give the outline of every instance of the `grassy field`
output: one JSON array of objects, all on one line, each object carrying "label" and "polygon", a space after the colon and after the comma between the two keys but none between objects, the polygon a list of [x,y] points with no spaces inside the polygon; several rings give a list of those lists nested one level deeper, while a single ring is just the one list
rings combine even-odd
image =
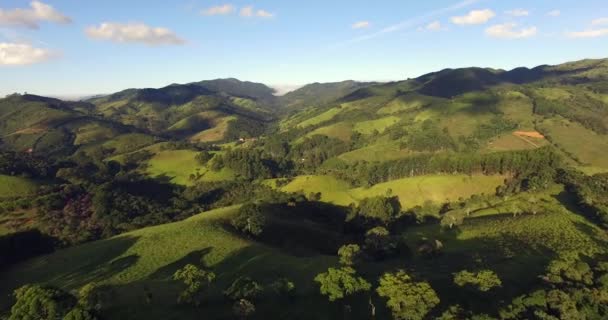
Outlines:
[{"label": "grassy field", "polygon": [[302,128],[310,126],[319,124],[323,122],[328,121],[332,119],[343,110],[339,108],[333,108],[317,116],[308,119],[299,123],[297,126]]},{"label": "grassy field", "polygon": [[382,141],[375,144],[345,153],[340,155],[338,158],[344,161],[349,162],[363,161],[376,162],[376,161],[380,162],[394,160],[404,158],[412,155],[412,151],[405,149],[401,149],[399,141]]},{"label": "grassy field", "polygon": [[197,153],[191,150],[168,150],[158,152],[153,158],[149,160],[146,171],[150,176],[157,177],[163,176],[168,178],[172,183],[184,185],[192,185],[194,182],[189,179],[189,176],[198,172],[203,176],[202,181],[213,181],[228,180],[234,178],[233,174],[227,169],[223,169],[219,172],[211,171],[207,166],[203,166],[198,163],[195,158]]},{"label": "grassy field", "polygon": [[381,133],[385,131],[386,128],[391,126],[398,122],[399,122],[400,118],[394,116],[385,117],[380,119],[367,121],[359,122],[355,124],[354,130],[363,134],[372,134],[375,130]]},{"label": "grassy field", "polygon": [[521,137],[517,136],[512,133],[506,133],[489,142],[485,149],[491,152],[495,152],[515,150],[526,150],[535,149],[549,144],[549,142],[544,139],[533,138],[525,137]]},{"label": "grassy field", "polygon": [[[185,221],[142,229],[113,238],[70,248],[20,264],[0,274],[0,291],[5,297],[15,288],[26,283],[48,283],[70,290],[91,282],[108,287],[112,308],[104,311],[110,319],[180,319],[200,313],[200,309],[180,307],[175,303],[179,288],[170,278],[177,269],[189,263],[204,265],[214,271],[218,277],[209,304],[203,306],[206,318],[229,318],[230,308],[221,297],[221,290],[229,285],[237,276],[248,275],[263,284],[268,284],[280,277],[287,277],[296,283],[299,297],[297,304],[290,304],[282,311],[289,314],[299,315],[300,319],[312,319],[327,313],[325,300],[314,294],[317,289],[312,280],[316,274],[336,263],[335,257],[321,256],[296,257],[266,246],[236,236],[224,229],[223,224],[236,211],[236,207],[230,207],[200,214]],[[277,312],[276,300],[255,305],[259,314],[270,311]],[[153,303],[142,308],[145,288],[149,288],[153,296]],[[1,299],[2,307],[6,307],[7,300]],[[324,308],[310,308],[314,305]]]},{"label": "grassy field", "polygon": [[584,127],[577,123],[560,118],[556,118],[543,121],[540,127],[546,134],[550,136],[551,140],[566,150],[577,156],[581,161],[587,165],[604,168],[608,168],[608,136],[604,135],[600,135]]},{"label": "grassy field", "polygon": [[29,179],[18,177],[4,175],[0,175],[0,198],[14,197],[18,196],[22,196],[31,194],[35,192],[38,186],[38,184]]},{"label": "grassy field", "polygon": [[493,194],[497,186],[502,184],[505,177],[501,176],[475,176],[471,177],[464,175],[435,175],[401,179],[375,185],[369,188],[352,188],[345,182],[329,176],[300,176],[280,190],[288,192],[297,192],[301,191],[307,194],[314,192],[322,192],[322,201],[339,205],[347,206],[351,203],[355,203],[365,198],[386,195],[388,190],[392,189],[392,194],[398,196],[404,208],[409,208],[420,205],[429,200],[439,203],[455,200],[461,197],[466,198],[474,194],[486,193]]},{"label": "grassy field", "polygon": [[230,122],[236,120],[236,116],[222,117],[224,118],[215,119],[215,125],[213,128],[202,131],[192,136],[189,140],[199,142],[213,142],[222,140],[225,136],[226,131],[228,130],[228,126]]},{"label": "grassy field", "polygon": [[334,124],[319,128],[305,135],[309,137],[316,135],[324,135],[330,137],[339,139],[348,142],[350,142],[353,131],[353,125],[349,123],[345,122],[341,122]]},{"label": "grassy field", "polygon": [[359,188],[351,190],[350,193],[355,199],[362,199],[368,197],[386,195],[388,190],[392,189],[392,194],[398,196],[404,208],[409,208],[420,205],[429,200],[438,203],[442,203],[456,200],[461,197],[466,198],[474,194],[493,194],[497,186],[501,185],[506,177],[500,176],[486,176],[448,175],[431,175],[395,180],[375,185],[370,188]]}]

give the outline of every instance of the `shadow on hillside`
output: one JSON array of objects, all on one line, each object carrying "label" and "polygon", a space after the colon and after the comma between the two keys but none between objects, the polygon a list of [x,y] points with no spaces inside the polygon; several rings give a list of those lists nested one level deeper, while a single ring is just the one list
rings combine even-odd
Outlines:
[{"label": "shadow on hillside", "polygon": [[[533,246],[528,242],[512,234],[502,232],[486,236],[482,234],[475,236],[468,231],[466,239],[462,239],[463,233],[457,228],[446,230],[437,225],[428,228],[417,234],[411,234],[408,242],[415,253],[413,258],[405,262],[408,270],[415,270],[414,276],[419,279],[426,279],[441,298],[441,304],[435,311],[445,310],[448,306],[458,304],[477,313],[491,313],[506,305],[514,298],[530,291],[539,283],[539,276],[545,273],[546,268],[550,262],[558,256],[555,252],[541,243],[536,242]],[[502,287],[495,288],[487,292],[482,292],[472,287],[460,287],[454,284],[454,274],[464,270],[473,271],[478,271],[488,269],[495,272],[503,283]],[[515,219],[510,213],[499,216],[471,218],[466,221],[467,225],[484,224],[495,218],[493,223],[500,224],[500,220]],[[443,249],[438,253],[430,255],[418,252],[418,246],[438,239],[443,244]],[[378,271],[382,271],[385,267],[379,266]],[[491,223],[483,228],[492,228]]]},{"label": "shadow on hillside", "polygon": [[[88,283],[104,281],[116,275],[137,263],[139,256],[135,255],[122,256],[137,241],[137,237],[120,237],[89,243],[57,251],[51,254],[34,258],[12,266],[0,274],[0,294],[8,296],[16,289],[26,284],[40,283],[58,286],[69,290],[78,288]],[[0,309],[6,306],[0,305]]]},{"label": "shadow on hillside", "polygon": [[173,275],[177,270],[182,268],[188,264],[192,264],[198,266],[204,266],[203,258],[210,253],[213,249],[213,247],[209,247],[204,249],[195,251],[192,252],[177,261],[160,268],[150,275],[147,279],[154,280],[167,280],[171,279]]}]

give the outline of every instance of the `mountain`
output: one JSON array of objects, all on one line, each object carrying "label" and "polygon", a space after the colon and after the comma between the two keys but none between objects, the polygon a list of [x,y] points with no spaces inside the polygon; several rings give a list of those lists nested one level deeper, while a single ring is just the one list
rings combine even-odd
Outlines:
[{"label": "mountain", "polygon": [[0,319],[45,318],[47,309],[56,312],[56,319],[199,319],[202,313],[209,319],[370,319],[370,310],[376,310],[376,318],[439,319],[524,319],[549,316],[553,319],[606,319],[608,233],[608,60],[584,60],[557,65],[503,70],[476,67],[442,70],[411,79],[386,83],[347,82],[309,85],[285,97],[274,97],[267,86],[227,79],[172,85],[156,89],[130,89],[79,103],[30,95],[14,95],[0,100],[0,292]]},{"label": "mountain", "polygon": [[80,146],[97,144],[128,133],[136,133],[137,129],[95,116],[95,106],[85,102],[67,102],[57,99],[31,95],[12,95],[0,100],[0,146],[4,149],[19,151],[27,151],[48,156],[59,154],[67,155]]},{"label": "mountain", "polygon": [[376,83],[368,82],[344,81],[343,82],[327,83],[317,83],[309,84],[303,87],[288,93],[278,98],[282,110],[294,110],[298,108],[305,107],[322,105],[331,102],[349,94],[359,89],[375,84]]},{"label": "mountain", "polygon": [[175,84],[157,89],[129,89],[103,97],[91,99],[87,101],[95,106],[97,113],[105,118],[127,125],[133,126],[153,134],[202,142],[214,142],[226,140],[234,140],[244,137],[256,136],[262,133],[266,124],[273,119],[272,111],[274,108],[272,90],[264,85],[230,79],[223,79],[181,85]]},{"label": "mountain", "polygon": [[[608,168],[606,148],[608,143],[608,59],[578,61],[552,66],[541,66],[534,68],[517,68],[509,71],[484,68],[447,69],[404,81],[369,85],[355,90],[344,96],[311,109],[302,110],[282,120],[280,127],[285,129],[293,127],[301,128],[300,139],[320,135],[352,143],[356,141],[354,150],[337,156],[331,163],[366,161],[385,161],[408,157],[419,152],[461,152],[465,150],[485,152],[526,149],[552,145],[559,149],[569,160],[582,166]],[[574,136],[578,137],[586,143],[576,143]]]}]

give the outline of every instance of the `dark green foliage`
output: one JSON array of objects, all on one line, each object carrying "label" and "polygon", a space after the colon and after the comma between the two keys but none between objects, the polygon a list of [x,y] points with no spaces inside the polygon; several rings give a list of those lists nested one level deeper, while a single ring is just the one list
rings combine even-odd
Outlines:
[{"label": "dark green foliage", "polygon": [[290,280],[286,278],[280,278],[269,285],[269,289],[277,295],[277,296],[292,299],[296,296],[296,287],[294,283]]},{"label": "dark green foliage", "polygon": [[608,228],[608,197],[605,196],[608,194],[608,174],[600,174],[590,177],[579,172],[560,170],[558,177],[559,181],[567,186],[568,191],[574,196],[578,202],[591,218],[604,228]]},{"label": "dark green foliage", "polygon": [[340,300],[358,293],[369,291],[371,288],[371,284],[361,277],[357,276],[356,271],[350,267],[343,267],[339,269],[330,268],[324,273],[317,275],[314,280],[320,285],[320,293],[323,295],[328,297],[329,301],[334,302],[332,301]]},{"label": "dark green foliage", "polygon": [[329,159],[350,150],[349,145],[341,140],[320,135],[313,135],[315,136],[303,138],[305,139],[293,147],[291,154],[291,156],[297,164],[297,165],[306,169],[312,169],[319,166],[328,159]]},{"label": "dark green foliage", "polygon": [[547,147],[534,150],[524,151],[505,152],[486,154],[475,154],[424,155],[412,156],[405,159],[372,164],[358,163],[354,165],[332,173],[340,178],[358,185],[371,185],[397,179],[428,174],[445,173],[451,174],[456,173],[472,174],[476,173],[487,174],[506,174],[510,173],[520,178],[519,182],[525,184],[525,188],[531,189],[544,187],[552,181],[557,169],[562,165],[562,159],[552,148]]},{"label": "dark green foliage", "polygon": [[346,266],[353,266],[359,263],[362,257],[362,252],[360,246],[356,244],[348,244],[350,245],[345,245],[341,247],[338,251],[339,260],[341,265]]},{"label": "dark green foliage", "polygon": [[15,176],[20,176],[43,179],[49,178],[54,176],[56,169],[49,161],[41,157],[36,156],[29,153],[23,152],[20,153],[7,151],[0,151],[0,174]]},{"label": "dark green foliage", "polygon": [[391,256],[392,255],[397,252],[398,244],[395,238],[391,236],[390,232],[386,228],[382,227],[376,227],[371,229],[365,233],[365,244],[364,248],[368,254],[378,260],[381,260]]},{"label": "dark green foliage", "polygon": [[214,155],[207,151],[202,151],[198,153],[195,158],[201,165],[204,165],[212,159]]},{"label": "dark green foliage", "polygon": [[36,285],[26,285],[14,291],[16,301],[11,310],[8,320],[56,320],[60,319],[67,320],[96,320],[97,318],[94,313],[85,306],[80,305],[74,297],[58,289]]},{"label": "dark green foliage", "polygon": [[237,301],[244,299],[254,301],[263,291],[263,287],[255,281],[248,277],[238,277],[224,292],[224,296],[232,300]]},{"label": "dark green foliage", "polygon": [[376,290],[379,295],[387,300],[386,306],[391,310],[394,319],[401,320],[422,320],[435,306],[439,304],[440,300],[436,293],[427,282],[414,282],[410,276],[402,270],[392,273],[386,273],[379,279],[379,286]]},{"label": "dark green foliage", "polygon": [[222,156],[216,156],[214,161],[216,166],[222,167],[224,166],[234,170],[238,177],[249,180],[271,178],[276,170],[277,166],[275,162],[266,158],[261,150],[247,149],[236,149],[238,150],[228,151]]},{"label": "dark green foliage", "polygon": [[215,279],[215,273],[203,270],[192,264],[188,264],[174,273],[173,278],[174,280],[182,282],[186,287],[180,294],[178,298],[178,303],[183,303],[192,304],[196,306],[200,305],[202,297],[206,290]]},{"label": "dark green foliage", "polygon": [[446,128],[442,129],[437,125],[437,123],[431,120],[427,120],[422,123],[419,129],[415,130],[409,131],[407,137],[406,142],[402,143],[402,149],[407,148],[416,151],[433,151],[454,149],[456,145]]},{"label": "dark green foliage", "polygon": [[245,319],[255,313],[255,305],[251,302],[245,299],[241,299],[237,301],[233,304],[232,310],[234,315],[239,319]]},{"label": "dark green foliage", "polygon": [[500,279],[493,271],[489,270],[483,270],[476,272],[471,272],[464,270],[459,272],[454,275],[454,283],[461,287],[469,285],[474,287],[480,291],[485,292],[502,285],[502,281]]},{"label": "dark green foliage", "polygon": [[398,197],[374,197],[372,198],[367,198],[360,201],[358,205],[351,214],[353,219],[360,218],[366,221],[369,221],[372,225],[377,223],[385,225],[389,224],[392,221],[400,214],[401,206]]},{"label": "dark green foliage", "polygon": [[253,203],[249,203],[242,206],[239,210],[237,214],[231,221],[231,225],[237,230],[245,234],[253,236],[260,236],[264,230],[267,223],[267,218],[261,206]]}]

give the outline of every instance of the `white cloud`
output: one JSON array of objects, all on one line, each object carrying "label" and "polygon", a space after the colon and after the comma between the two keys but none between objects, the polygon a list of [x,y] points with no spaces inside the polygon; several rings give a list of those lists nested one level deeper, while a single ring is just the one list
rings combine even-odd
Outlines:
[{"label": "white cloud", "polygon": [[254,15],[254,11],[253,6],[247,6],[242,8],[241,8],[240,12],[240,16],[245,17],[251,17]]},{"label": "white cloud", "polygon": [[489,9],[483,10],[474,10],[470,12],[464,16],[456,16],[451,18],[451,20],[454,24],[461,25],[472,25],[483,24],[487,22],[491,19],[496,16],[495,12]]},{"label": "white cloud", "polygon": [[517,24],[513,23],[506,23],[495,25],[490,27],[485,30],[486,35],[494,38],[509,39],[518,39],[529,38],[537,35],[538,31],[537,27],[521,28],[517,29]]},{"label": "white cloud", "polygon": [[39,29],[39,22],[51,22],[65,24],[72,22],[70,18],[57,11],[51,6],[39,1],[32,1],[29,8],[26,9],[20,8],[9,10],[0,9],[0,25],[24,27],[32,29]]},{"label": "white cloud", "polygon": [[259,9],[261,10],[257,10],[256,15],[257,17],[266,18],[270,18],[274,17],[274,14],[269,12],[265,10]]},{"label": "white cloud", "polygon": [[53,53],[49,49],[36,48],[29,44],[21,43],[0,43],[0,66],[4,65],[4,66],[27,65],[43,62],[53,57]]},{"label": "white cloud", "polygon": [[221,15],[227,15],[232,13],[235,11],[235,7],[233,5],[229,4],[223,4],[225,5],[214,6],[206,9],[201,12],[204,15],[210,16]]},{"label": "white cloud", "polygon": [[549,12],[548,11],[547,15],[553,17],[557,17],[561,15],[561,11],[559,10],[553,10]]},{"label": "white cloud", "polygon": [[368,21],[361,21],[354,23],[352,26],[351,25],[352,29],[362,29],[367,28],[371,26],[371,23]]},{"label": "white cloud", "polygon": [[430,31],[441,31],[443,28],[441,22],[437,21],[434,21],[425,26],[424,29]]},{"label": "white cloud", "polygon": [[608,36],[608,28],[604,28],[606,29],[590,29],[582,31],[574,32],[568,32],[567,31],[566,36],[570,38],[595,38],[599,37]]},{"label": "white cloud", "polygon": [[271,18],[275,16],[273,13],[267,11],[262,9],[254,10],[254,6],[247,6],[242,8],[241,7],[239,14],[243,17],[254,17],[267,18]]},{"label": "white cloud", "polygon": [[119,43],[142,43],[153,46],[164,45],[180,45],[186,42],[169,29],[160,27],[151,27],[142,23],[129,23],[105,22],[97,26],[91,26],[86,29],[85,32],[90,38],[102,40],[107,40]]},{"label": "white cloud", "polygon": [[505,12],[508,13],[506,14],[516,17],[530,16],[530,12],[524,9],[516,9]]},{"label": "white cloud", "polygon": [[603,17],[605,18],[599,18],[592,21],[592,25],[597,26],[608,25],[608,17]]}]

